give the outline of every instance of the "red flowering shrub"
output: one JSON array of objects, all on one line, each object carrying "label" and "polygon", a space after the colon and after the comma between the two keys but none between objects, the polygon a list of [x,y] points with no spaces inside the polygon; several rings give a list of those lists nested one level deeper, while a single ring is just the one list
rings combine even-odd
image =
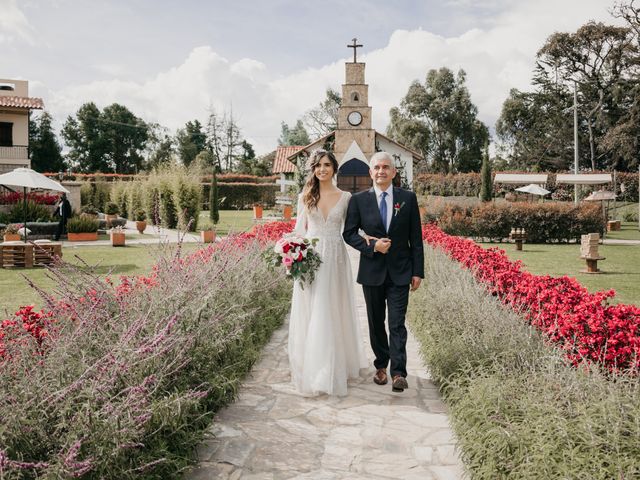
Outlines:
[{"label": "red flowering shrub", "polygon": [[470,240],[447,235],[434,224],[423,226],[423,237],[430,245],[440,248],[466,268],[472,270],[475,278],[487,288],[489,292],[515,311],[523,311],[527,321],[543,332],[566,352],[567,356],[575,365],[583,361],[600,363],[612,370],[632,370],[636,372],[640,369],[640,307],[632,305],[609,305],[606,300],[616,295],[613,290],[591,293],[575,279],[566,277],[537,276],[521,270],[521,261],[511,262],[503,250],[496,248],[484,249]]},{"label": "red flowering shrub", "polygon": [[[59,199],[59,195],[56,194],[31,192],[27,194],[27,200],[37,204],[51,205],[55,205]],[[10,205],[22,203],[23,199],[23,192],[8,192],[0,194],[0,204]]]}]

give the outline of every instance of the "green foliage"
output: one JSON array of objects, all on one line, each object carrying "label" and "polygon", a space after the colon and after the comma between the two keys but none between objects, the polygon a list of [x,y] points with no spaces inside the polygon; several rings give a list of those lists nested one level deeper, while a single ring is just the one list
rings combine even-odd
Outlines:
[{"label": "green foliage", "polygon": [[101,111],[94,103],[90,102],[82,105],[74,117],[70,115],[62,128],[62,135],[70,149],[68,157],[73,164],[82,172],[90,172],[135,173],[141,169],[143,160],[141,153],[144,149],[148,140],[148,127],[146,123],[137,117],[124,106],[115,103],[106,107]]},{"label": "green foliage", "polygon": [[[112,183],[111,187],[110,196],[111,201],[106,203],[116,203],[118,211],[124,218],[128,217],[128,196],[129,182],[117,181]],[[107,205],[105,203],[105,211]]]},{"label": "green foliage", "polygon": [[469,272],[462,269],[440,252],[426,248],[425,285],[412,296],[407,317],[421,345],[421,351],[433,380],[441,386],[463,461],[472,479],[586,478],[593,479],[634,478],[640,474],[640,445],[635,441],[638,431],[640,381],[623,375],[613,378],[604,377],[597,369],[577,369],[565,363],[561,352],[550,345],[515,313],[506,309],[477,284]]},{"label": "green foliage", "polygon": [[527,233],[527,242],[532,243],[563,242],[580,239],[581,234],[604,232],[605,224],[600,205],[592,205],[560,203],[530,203],[518,202],[511,204],[495,204],[489,203],[478,206],[468,206],[448,205],[438,219],[438,225],[447,233],[454,235],[489,239],[501,241],[508,238],[512,228],[524,228]]},{"label": "green foliage", "polygon": [[206,135],[200,122],[197,119],[193,121],[188,121],[183,129],[178,130],[176,136],[177,150],[180,159],[185,166],[189,166],[195,159],[199,153],[205,150],[207,141]]},{"label": "green foliage", "polygon": [[444,173],[480,171],[482,148],[488,142],[489,136],[487,127],[477,119],[477,108],[472,102],[466,86],[466,73],[461,69],[456,75],[445,66],[437,70],[433,69],[428,72],[424,85],[417,82],[412,83],[399,108],[395,108],[390,111],[391,121],[386,133],[393,139],[416,149],[422,153],[427,163],[420,166],[423,170],[427,168]]},{"label": "green foliage", "polygon": [[81,215],[70,218],[67,223],[67,231],[70,233],[93,233],[98,231],[100,224],[99,220],[87,215]]},{"label": "green foliage", "polygon": [[81,207],[80,212],[84,214],[88,214],[96,216],[98,215],[99,211],[93,204],[89,203],[85,204]]},{"label": "green foliage", "polygon": [[213,169],[212,178],[209,195],[209,199],[210,219],[214,225],[218,223],[220,218],[219,211],[219,204],[217,176],[216,175],[215,169]]},{"label": "green foliage", "polygon": [[[30,201],[26,201],[26,221],[43,222],[49,222],[52,218],[52,213],[47,206]],[[25,219],[25,210],[24,203],[20,202],[12,206],[7,215],[7,219],[8,223],[24,223]]]},{"label": "green foliage", "polygon": [[115,215],[119,213],[120,209],[117,203],[113,202],[108,202],[105,206],[105,214],[110,215]]},{"label": "green foliage", "polygon": [[275,185],[252,183],[226,183],[218,182],[218,187],[220,202],[220,208],[225,209],[242,209],[251,208],[256,202],[266,206],[270,206],[275,204],[275,195],[279,186]]},{"label": "green foliage", "polygon": [[126,218],[133,219],[138,211],[143,208],[144,198],[144,181],[140,180],[135,180],[131,182],[128,182],[127,189],[127,213]]},{"label": "green foliage", "polygon": [[485,148],[483,156],[481,174],[481,184],[480,197],[481,201],[486,202],[491,201],[493,197],[493,187],[491,167],[488,150],[488,144]]},{"label": "green foliage", "polygon": [[104,211],[105,205],[111,198],[111,182],[99,181],[92,181],[90,182],[86,181],[81,184],[81,205],[91,204],[100,211]]},{"label": "green foliage", "polygon": [[310,133],[312,138],[319,138],[328,134],[337,129],[339,108],[342,104],[342,99],[341,95],[338,91],[331,88],[327,88],[325,98],[315,107],[306,112],[303,118],[303,122],[306,129]]},{"label": "green foliage", "polygon": [[173,186],[173,196],[178,215],[178,225],[180,229],[187,229],[190,231],[196,231],[200,211],[202,203],[202,191],[199,179],[195,176],[190,176],[184,175],[175,179]]},{"label": "green foliage", "polygon": [[144,209],[138,209],[135,214],[135,220],[138,221],[145,221],[147,217],[146,213]]},{"label": "green foliage", "polygon": [[308,133],[303,123],[299,118],[293,128],[290,128],[285,122],[281,122],[281,133],[278,139],[278,145],[289,146],[305,146],[311,143]]},{"label": "green foliage", "polygon": [[29,122],[29,157],[31,161],[31,168],[39,172],[57,172],[65,170],[66,166],[62,154],[62,148],[57,138],[52,126],[52,116],[46,111],[39,116]]},{"label": "green foliage", "polygon": [[166,228],[176,228],[178,225],[178,214],[176,204],[174,200],[173,189],[170,181],[166,179],[162,179],[159,184],[158,188],[159,200],[159,208],[158,212],[161,225]]}]

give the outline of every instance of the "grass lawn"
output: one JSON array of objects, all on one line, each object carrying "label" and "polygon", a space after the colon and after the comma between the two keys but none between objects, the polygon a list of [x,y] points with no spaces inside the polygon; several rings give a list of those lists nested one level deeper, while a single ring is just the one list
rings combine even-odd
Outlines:
[{"label": "grass lawn", "polygon": [[607,232],[605,236],[606,239],[634,240],[640,240],[640,232],[637,222],[621,222],[621,230],[615,231]]},{"label": "grass lawn", "polygon": [[[148,273],[161,253],[161,249],[171,248],[164,245],[131,245],[124,247],[115,248],[111,246],[91,246],[67,247],[63,248],[63,260],[78,265],[83,265],[81,259],[94,268],[94,272],[102,277],[106,276],[110,271],[112,276]],[[29,279],[47,291],[52,291],[54,287],[53,281],[47,277],[47,270],[43,268],[31,269],[0,269],[0,319],[15,312],[19,306],[34,304],[38,308],[42,307],[41,299],[37,292],[30,287],[25,278]],[[183,244],[183,251],[190,252],[202,247],[202,244]]]},{"label": "grass lawn", "polygon": [[[226,235],[230,232],[235,233],[240,233],[251,229],[254,224],[253,215],[253,210],[219,210],[220,220],[216,226],[217,235]],[[209,220],[209,211],[200,211],[199,223]],[[263,213],[263,218],[271,216],[279,216],[275,211],[265,210]]]},{"label": "grass lawn", "polygon": [[494,244],[485,243],[481,246],[487,248],[496,246],[505,250],[511,260],[522,260],[525,270],[537,275],[566,276],[574,277],[591,292],[610,289],[616,290],[615,303],[624,303],[640,305],[640,245],[599,245],[600,256],[606,257],[606,260],[598,262],[598,267],[605,273],[599,274],[588,274],[579,272],[587,267],[585,260],[579,258],[580,244],[524,244],[523,251],[517,251],[514,244]]}]

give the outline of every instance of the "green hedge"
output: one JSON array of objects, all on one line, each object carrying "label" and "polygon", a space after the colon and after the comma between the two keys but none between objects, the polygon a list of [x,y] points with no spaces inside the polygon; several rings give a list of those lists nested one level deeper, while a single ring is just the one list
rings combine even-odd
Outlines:
[{"label": "green hedge", "polygon": [[474,206],[447,205],[438,220],[438,225],[448,234],[501,241],[508,238],[512,228],[524,228],[527,233],[527,242],[532,243],[563,242],[578,240],[583,233],[604,233],[605,222],[600,205],[587,204],[549,203],[530,203],[518,202],[510,204],[485,204]]},{"label": "green hedge", "polygon": [[82,206],[91,204],[100,211],[104,211],[105,204],[111,200],[111,182],[99,181],[92,182],[86,181],[81,184],[81,202]]},{"label": "green hedge", "polygon": [[421,345],[421,352],[433,380],[441,389],[457,439],[460,455],[471,478],[484,480],[573,479],[603,480],[640,478],[640,401],[640,379],[628,376],[606,377],[596,369],[577,369],[565,363],[562,352],[550,345],[515,313],[507,310],[476,283],[472,276],[440,252],[426,247],[425,280],[422,287],[411,296],[408,317],[412,330]]},{"label": "green hedge", "polygon": [[[481,173],[461,173],[459,174],[418,174],[414,180],[414,189],[417,194],[422,195],[451,196],[460,196],[479,197],[481,182]],[[616,172],[616,192],[619,201],[630,202],[638,202],[639,197],[638,190],[638,173]],[[556,173],[548,173],[548,181],[545,188],[551,192],[551,198],[555,200],[572,200],[574,196],[574,185],[562,184],[556,184]],[[493,190],[494,196],[508,192],[517,186],[502,184],[493,184]],[[586,186],[581,187],[584,191],[598,189],[600,186]],[[613,189],[613,184],[605,185],[605,189]],[[494,178],[496,173],[525,173],[523,172],[494,172]],[[624,184],[624,193],[620,188]]]},{"label": "green hedge", "polygon": [[[39,204],[29,200],[26,204],[26,217],[27,221],[38,222],[47,222],[52,220],[52,214],[50,209],[46,206],[42,204]],[[24,205],[22,202],[13,205],[7,214],[2,218],[9,223],[23,223],[25,219],[25,214]]]},{"label": "green hedge", "polygon": [[[260,183],[243,183],[239,182],[229,183],[218,181],[218,198],[222,200],[220,204],[220,209],[244,209],[251,208],[255,203],[259,203],[268,208],[274,207],[276,194],[280,187],[274,184]],[[203,184],[203,199],[207,199],[207,205],[204,207],[208,209],[208,203],[210,184]]]}]

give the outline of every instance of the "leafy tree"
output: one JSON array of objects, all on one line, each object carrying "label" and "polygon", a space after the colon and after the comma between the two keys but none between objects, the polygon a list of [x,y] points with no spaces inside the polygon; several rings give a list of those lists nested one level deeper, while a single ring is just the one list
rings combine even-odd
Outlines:
[{"label": "leafy tree", "polygon": [[[336,130],[338,122],[338,112],[342,102],[341,94],[337,91],[330,88],[327,88],[325,98],[319,105],[305,113],[303,117],[303,121],[307,131],[310,132],[313,137],[318,138]],[[297,144],[300,145],[306,145],[311,142]]]},{"label": "leafy tree", "polygon": [[580,115],[586,126],[589,143],[589,154],[590,166],[593,170],[607,165],[603,158],[608,154],[602,150],[598,156],[599,143],[607,129],[614,125],[623,113],[614,100],[613,93],[628,80],[630,80],[637,51],[632,32],[629,28],[609,25],[589,21],[574,33],[558,32],[550,36],[538,53],[535,82],[548,88],[553,86],[558,90],[572,91],[574,82],[578,91],[580,107]]},{"label": "leafy tree", "polygon": [[486,202],[491,201],[493,197],[492,180],[491,163],[489,157],[488,145],[486,145],[484,151],[482,160],[481,177],[481,186],[480,197],[481,201]]},{"label": "leafy tree", "polygon": [[[573,128],[570,109],[572,101],[571,95],[567,91],[563,91],[541,89],[537,92],[529,93],[512,89],[508,97],[503,104],[501,115],[496,123],[496,133],[501,142],[501,149],[510,157],[510,168],[538,171],[565,171],[573,162]],[[584,140],[585,135],[579,137]],[[581,152],[586,150],[580,147]]]},{"label": "leafy tree", "polygon": [[278,140],[278,145],[291,146],[305,146],[311,143],[308,133],[302,121],[299,119],[292,130],[285,122],[281,122],[281,134]]},{"label": "leafy tree", "polygon": [[148,153],[146,166],[151,170],[170,163],[174,159],[175,151],[175,145],[173,137],[169,135],[165,128],[158,125],[158,124],[150,125],[150,135],[148,145]]},{"label": "leafy tree", "polygon": [[39,172],[56,172],[65,170],[66,166],[61,151],[62,149],[54,132],[52,126],[52,116],[46,111],[34,120],[30,119],[29,134],[29,152],[32,168]]},{"label": "leafy tree", "polygon": [[449,68],[444,67],[438,70],[431,70],[427,73],[425,85],[416,81],[412,83],[399,108],[390,110],[391,122],[386,132],[395,140],[406,142],[414,133],[416,137],[408,144],[422,151],[430,167],[434,170],[445,172],[458,172],[479,171],[481,164],[482,147],[488,140],[489,136],[487,127],[477,119],[477,108],[471,101],[469,93],[465,85],[466,73],[461,69],[456,76]]},{"label": "leafy tree", "polygon": [[75,117],[69,116],[62,129],[62,134],[70,150],[68,157],[80,171],[89,172],[97,172],[134,173],[140,170],[143,160],[141,153],[145,148],[149,137],[149,126],[125,107],[116,103],[105,107],[102,113],[94,103],[90,102],[81,106]]},{"label": "leafy tree", "polygon": [[197,119],[193,121],[188,121],[183,129],[178,130],[176,137],[177,148],[179,157],[185,166],[189,166],[200,152],[204,151],[207,146],[207,136],[203,129],[202,125]]}]

